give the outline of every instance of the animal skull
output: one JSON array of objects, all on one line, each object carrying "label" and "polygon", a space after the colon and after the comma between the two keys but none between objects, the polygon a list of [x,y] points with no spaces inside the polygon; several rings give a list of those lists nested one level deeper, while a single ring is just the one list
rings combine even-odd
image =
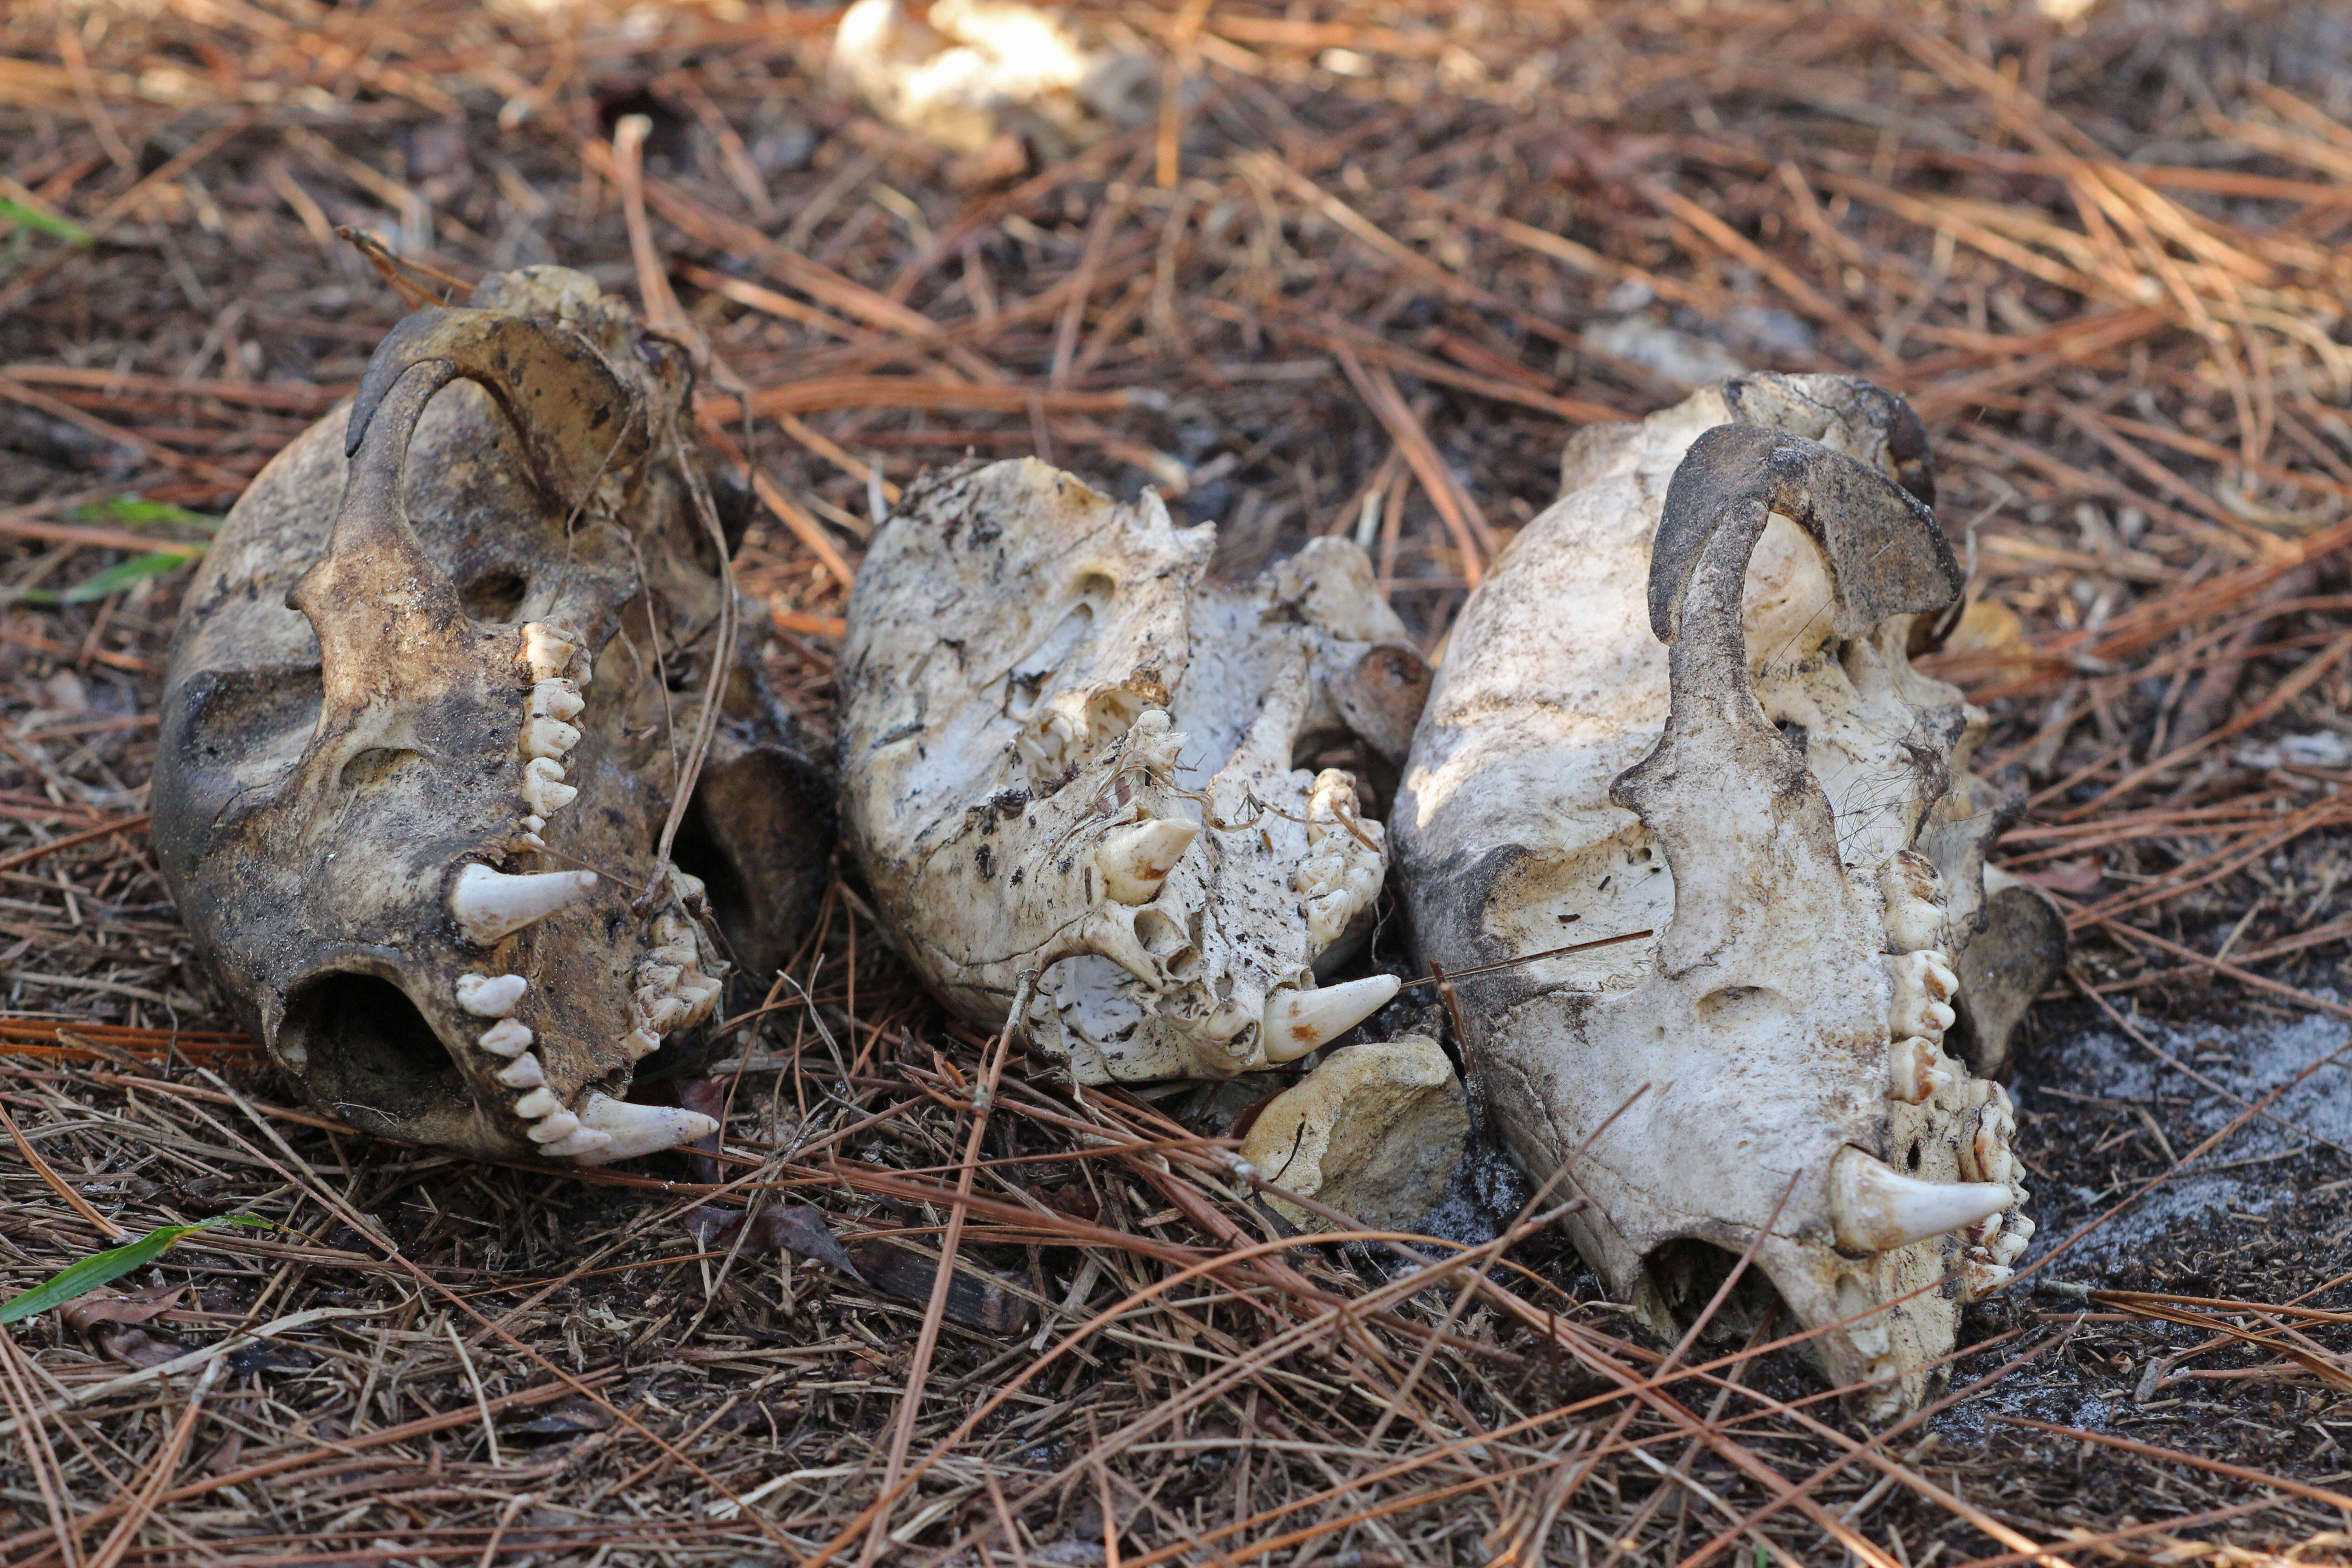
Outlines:
[{"label": "animal skull", "polygon": [[[1567,1221],[1585,1256],[1664,1331],[1693,1317],[1748,1247],[1837,1383],[1863,1385],[1878,1411],[1917,1401],[1955,1336],[1959,1305],[2000,1287],[2028,1238],[2007,1094],[1945,1054],[1967,950],[1985,921],[1982,855],[2003,816],[1966,768],[1984,717],[1906,657],[1914,617],[1952,603],[1961,577],[1933,517],[1925,435],[1905,405],[1863,382],[1764,375],[1730,382],[1635,425],[1589,430],[1569,449],[1566,495],[1515,539],[1455,627],[1392,815],[1416,942],[1424,959],[1456,973],[1473,1080],[1522,1162],[1539,1177],[1562,1169],[1592,1205]],[[2038,990],[2055,963],[2044,950],[1985,981]]]},{"label": "animal skull", "polygon": [[723,638],[720,521],[681,435],[692,384],[686,358],[578,272],[541,267],[486,279],[469,309],[423,310],[399,323],[373,357],[348,416],[323,419],[274,459],[234,508],[187,598],[167,679],[153,803],[154,836],[173,893],[219,982],[313,1102],[370,1131],[495,1156],[530,1153],[597,1163],[670,1147],[714,1130],[707,1116],[625,1100],[637,1063],[712,1016],[733,955],[761,969],[780,961],[796,935],[827,859],[825,795],[749,663],[735,667],[677,851],[709,879],[656,862],[656,850]]},{"label": "animal skull", "polygon": [[1386,868],[1383,829],[1361,815],[1350,773],[1294,765],[1350,732],[1389,760],[1402,757],[1427,676],[1354,545],[1321,540],[1244,589],[1204,584],[1213,527],[1176,530],[1156,494],[1124,506],[1034,459],[960,468],[925,481],[876,540],[852,595],[843,661],[845,823],[891,931],[912,963],[950,1006],[980,1026],[997,1028],[1032,975],[1023,1020],[1030,1041],[1084,1082],[1229,1076],[1301,1057],[1352,1026],[1396,993],[1388,975],[1320,986],[1360,939]]}]

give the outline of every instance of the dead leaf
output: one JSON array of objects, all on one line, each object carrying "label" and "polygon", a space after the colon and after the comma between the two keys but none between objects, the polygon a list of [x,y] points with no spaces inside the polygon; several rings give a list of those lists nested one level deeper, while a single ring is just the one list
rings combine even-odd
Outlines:
[{"label": "dead leaf", "polygon": [[92,1292],[74,1300],[59,1310],[61,1319],[70,1329],[86,1332],[101,1323],[127,1325],[142,1324],[173,1307],[188,1287],[184,1284],[173,1286],[151,1286],[122,1294]]},{"label": "dead leaf", "polygon": [[[679,1079],[674,1084],[681,1108],[710,1117],[723,1125],[731,1086],[727,1081],[711,1079]],[[715,1157],[719,1152],[722,1130],[715,1130],[710,1134],[684,1147],[694,1179],[703,1184],[717,1185],[726,1179]]]},{"label": "dead leaf", "polygon": [[[859,1270],[834,1236],[824,1212],[809,1205],[773,1205],[761,1211],[740,1249],[751,1254],[785,1250],[856,1279],[862,1279]],[[743,1224],[745,1211],[719,1205],[700,1205],[683,1217],[687,1229],[707,1247],[718,1250],[732,1247],[735,1233]]]},{"label": "dead leaf", "polygon": [[2079,861],[2055,863],[2034,869],[2013,873],[2019,879],[2049,891],[2082,896],[2095,891],[2103,883],[2105,876],[2103,858],[2094,857]]},{"label": "dead leaf", "polygon": [[151,1335],[143,1329],[131,1327],[99,1335],[99,1342],[106,1354],[131,1367],[143,1369],[162,1364],[186,1353],[188,1347],[166,1337]]},{"label": "dead leaf", "polygon": [[588,1400],[573,1397],[533,1412],[528,1418],[499,1423],[501,1431],[523,1435],[562,1438],[604,1431],[614,1424],[612,1416]]}]

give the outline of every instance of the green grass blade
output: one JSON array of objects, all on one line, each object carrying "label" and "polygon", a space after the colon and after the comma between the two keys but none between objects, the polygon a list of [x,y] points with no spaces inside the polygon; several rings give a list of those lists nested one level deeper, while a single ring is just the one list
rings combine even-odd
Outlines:
[{"label": "green grass blade", "polygon": [[29,229],[64,240],[73,245],[86,247],[92,243],[92,237],[87,230],[70,220],[0,195],[0,220],[11,220]]},{"label": "green grass blade", "polygon": [[132,494],[81,504],[68,514],[73,521],[94,523],[111,522],[136,526],[175,525],[192,528],[208,534],[215,532],[224,520],[173,504],[151,500],[140,495]]},{"label": "green grass blade", "polygon": [[93,1255],[61,1270],[47,1281],[0,1304],[0,1324],[13,1322],[61,1305],[152,1262],[182,1237],[225,1223],[250,1228],[268,1228],[268,1222],[247,1215],[221,1216],[194,1224],[160,1226],[137,1240]]}]

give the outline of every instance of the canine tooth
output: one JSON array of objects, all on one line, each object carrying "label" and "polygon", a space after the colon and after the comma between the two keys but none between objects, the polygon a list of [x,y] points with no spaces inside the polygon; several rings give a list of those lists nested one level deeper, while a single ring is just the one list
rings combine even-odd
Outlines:
[{"label": "canine tooth", "polygon": [[542,817],[551,815],[569,804],[578,794],[577,789],[562,782],[563,771],[560,763],[550,757],[533,757],[525,763],[522,794],[532,813]]},{"label": "canine tooth", "polygon": [[551,681],[564,675],[579,650],[570,639],[544,624],[533,622],[522,627],[522,656],[536,683]]},{"label": "canine tooth", "polygon": [[534,1034],[530,1028],[509,1018],[498,1022],[478,1037],[478,1044],[485,1050],[500,1057],[514,1057],[525,1050],[533,1043]]},{"label": "canine tooth", "polygon": [[524,1095],[515,1103],[514,1110],[522,1119],[536,1121],[561,1109],[561,1103],[551,1089],[541,1087]]},{"label": "canine tooth", "polygon": [[493,976],[468,973],[460,975],[455,983],[456,998],[461,1009],[477,1016],[496,1019],[511,1017],[530,985],[526,976],[509,973]]},{"label": "canine tooth", "polygon": [[1267,1003],[1263,1018],[1262,1041],[1267,1061],[1277,1063],[1297,1059],[1347,1031],[1388,1003],[1397,994],[1401,984],[1393,975],[1373,975],[1335,985],[1307,990],[1288,989],[1277,992]]},{"label": "canine tooth", "polygon": [[562,759],[578,743],[583,732],[574,726],[551,717],[534,717],[526,721],[522,733],[521,751],[529,758]]},{"label": "canine tooth", "polygon": [[526,1136],[534,1142],[543,1146],[566,1141],[582,1129],[580,1121],[572,1111],[560,1107],[547,1114],[526,1131]]},{"label": "canine tooth", "polygon": [[457,874],[449,896],[449,905],[463,937],[473,945],[488,946],[580,900],[593,889],[598,879],[593,871],[576,870],[514,875],[503,873],[478,863],[469,863]]},{"label": "canine tooth", "polygon": [[590,1159],[590,1163],[604,1163],[656,1152],[698,1141],[719,1131],[719,1122],[706,1115],[680,1109],[637,1104],[591,1092],[579,1116],[582,1126],[609,1135],[613,1144]]},{"label": "canine tooth", "polygon": [[534,685],[530,713],[534,718],[548,718],[559,721],[570,721],[584,709],[584,700],[576,682],[568,679],[551,679],[540,680]]},{"label": "canine tooth", "polygon": [[1157,896],[1164,880],[1200,832],[1199,825],[1173,817],[1159,818],[1118,828],[1106,835],[1096,853],[1096,865],[1102,872],[1108,896],[1122,904],[1141,905]]},{"label": "canine tooth", "polygon": [[635,1028],[624,1036],[622,1043],[633,1061],[641,1060],[659,1048],[662,1042],[659,1034],[648,1028]]},{"label": "canine tooth", "polygon": [[541,1088],[545,1081],[541,1063],[534,1054],[524,1052],[509,1066],[494,1075],[499,1082],[509,1088],[529,1089]]},{"label": "canine tooth", "polygon": [[[568,1136],[539,1146],[541,1155],[578,1159],[597,1154],[609,1149],[613,1142],[610,1135],[582,1126]],[[614,1157],[606,1153],[605,1158]]]},{"label": "canine tooth", "polygon": [[1895,1098],[1912,1104],[1922,1104],[1955,1080],[1950,1067],[1935,1042],[1917,1037],[1898,1040],[1890,1048],[1891,1091]]},{"label": "canine tooth", "polygon": [[2004,1184],[1929,1184],[1897,1173],[1862,1150],[1850,1146],[1841,1151],[1832,1165],[1830,1204],[1838,1246],[1851,1252],[1883,1252],[1957,1230],[2011,1206],[2015,1195]]}]

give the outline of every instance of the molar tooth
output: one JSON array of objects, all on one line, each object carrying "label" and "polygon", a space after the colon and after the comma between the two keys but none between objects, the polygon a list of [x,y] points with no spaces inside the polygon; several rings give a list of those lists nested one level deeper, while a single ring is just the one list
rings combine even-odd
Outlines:
[{"label": "molar tooth", "polygon": [[1981,1300],[2006,1286],[2013,1277],[2014,1270],[2004,1265],[1973,1256],[1964,1260],[1958,1291],[1963,1300],[1970,1301]]},{"label": "molar tooth", "polygon": [[1880,880],[1886,905],[1886,933],[1895,951],[1904,952],[1935,948],[1941,943],[1948,902],[1938,870],[1927,858],[1911,850],[1900,850],[1889,858],[1880,869]]},{"label": "molar tooth", "polygon": [[496,1019],[511,1017],[530,985],[527,978],[519,974],[485,975],[467,973],[457,977],[454,986],[457,1003],[463,1010],[477,1016]]},{"label": "molar tooth", "polygon": [[542,817],[551,815],[569,804],[578,794],[577,789],[562,782],[564,774],[561,764],[551,757],[531,757],[525,764],[522,794],[532,813]]},{"label": "molar tooth", "polygon": [[535,1121],[541,1120],[561,1108],[561,1104],[551,1089],[541,1086],[524,1095],[515,1103],[514,1110],[523,1119]]},{"label": "molar tooth", "polygon": [[1831,1175],[1830,1206],[1838,1246],[1853,1253],[1886,1251],[1959,1229],[2011,1206],[2015,1196],[2008,1186],[1992,1183],[1947,1184],[1925,1182],[1899,1173],[1865,1152],[1849,1145],[1836,1156]]},{"label": "molar tooth", "polygon": [[1349,1030],[1396,995],[1401,984],[1393,975],[1373,975],[1335,985],[1306,990],[1286,989],[1276,993],[1267,1003],[1263,1019],[1262,1043],[1267,1061],[1276,1063],[1295,1060]]},{"label": "molar tooth", "polygon": [[471,862],[459,871],[449,894],[449,906],[464,939],[474,945],[488,947],[499,940],[581,900],[599,880],[594,873],[583,870],[510,875]]},{"label": "molar tooth", "polygon": [[681,983],[677,994],[687,1006],[686,1025],[698,1024],[710,1016],[723,991],[723,983],[714,978],[696,975]]},{"label": "molar tooth", "polygon": [[548,718],[559,721],[571,721],[584,709],[584,700],[576,682],[568,679],[550,679],[538,681],[533,688],[530,714],[534,718]]},{"label": "molar tooth", "polygon": [[636,971],[637,988],[640,994],[649,991],[658,995],[672,994],[677,982],[681,978],[684,969],[682,965],[654,962],[641,962]]},{"label": "molar tooth", "polygon": [[535,683],[552,681],[562,677],[580,650],[571,639],[545,624],[534,622],[526,625],[521,628],[522,655]]},{"label": "molar tooth", "polygon": [[1154,819],[1113,829],[1104,837],[1096,853],[1096,865],[1102,873],[1108,896],[1123,904],[1140,905],[1156,897],[1167,876],[1201,831],[1199,825],[1173,817]]},{"label": "molar tooth", "polygon": [[547,1152],[546,1145],[566,1141],[581,1129],[581,1122],[573,1111],[559,1107],[540,1119],[525,1133],[534,1143],[542,1145],[541,1152]]},{"label": "molar tooth", "polygon": [[1953,1072],[1936,1043],[1924,1037],[1915,1037],[1896,1041],[1889,1050],[1891,1091],[1895,1098],[1912,1104],[1922,1104],[1955,1081]]},{"label": "molar tooth", "polygon": [[582,738],[582,731],[560,720],[548,717],[537,717],[527,720],[522,731],[521,751],[529,758],[560,759],[568,753]]},{"label": "molar tooth", "polygon": [[659,1034],[648,1028],[640,1027],[632,1030],[623,1037],[622,1044],[633,1061],[641,1060],[660,1047],[661,1042]]},{"label": "molar tooth", "polygon": [[583,1126],[610,1136],[611,1147],[583,1158],[584,1163],[601,1163],[680,1146],[704,1138],[719,1130],[718,1122],[709,1116],[682,1109],[640,1105],[591,1091],[578,1119]]},{"label": "molar tooth", "polygon": [[675,967],[680,970],[694,966],[700,959],[700,952],[698,944],[689,939],[667,943],[651,948],[647,956],[658,963]]},{"label": "molar tooth", "polygon": [[666,1035],[683,1026],[687,1019],[688,1005],[681,999],[666,994],[648,999],[641,992],[638,1000],[645,1012],[646,1021],[645,1026],[658,1035]]},{"label": "molar tooth", "polygon": [[1886,961],[1893,994],[1889,1020],[1895,1037],[1923,1036],[1938,1040],[1954,1021],[1955,1012],[1945,1001],[1956,992],[1958,984],[1944,954],[1934,950],[1921,950],[1893,956]]},{"label": "molar tooth", "polygon": [[478,1044],[485,1050],[500,1057],[514,1057],[525,1050],[533,1043],[534,1034],[530,1028],[509,1018],[498,1022],[478,1037]]},{"label": "molar tooth", "polygon": [[512,1063],[494,1075],[499,1082],[509,1088],[529,1089],[541,1088],[545,1081],[541,1063],[534,1054],[525,1052],[516,1058]]}]

